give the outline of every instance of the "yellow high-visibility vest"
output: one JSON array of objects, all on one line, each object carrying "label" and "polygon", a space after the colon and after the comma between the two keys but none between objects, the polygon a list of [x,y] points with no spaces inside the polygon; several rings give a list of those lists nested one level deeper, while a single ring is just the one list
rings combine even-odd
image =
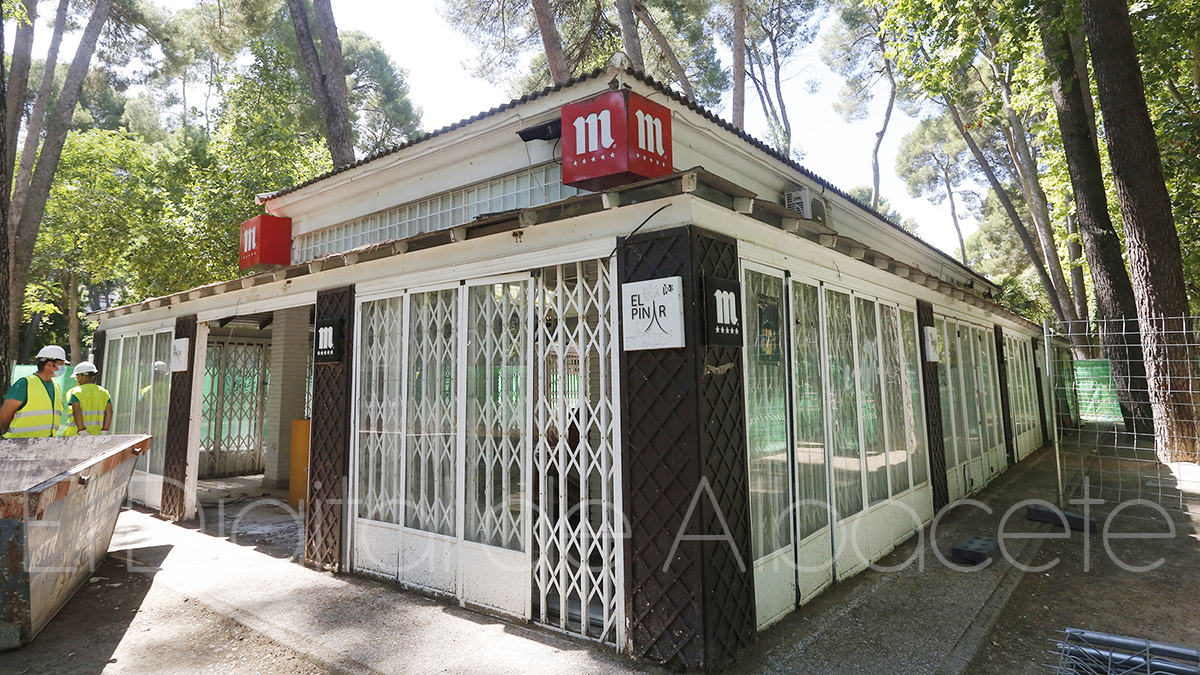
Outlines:
[{"label": "yellow high-visibility vest", "polygon": [[[102,429],[105,411],[111,399],[109,392],[102,387],[93,383],[73,387],[66,395],[66,401],[70,401],[73,396],[77,398],[81,406],[85,429],[92,435],[99,435]],[[64,411],[61,436],[78,436],[78,431],[72,409],[68,402]]]},{"label": "yellow high-visibility vest", "polygon": [[43,382],[37,375],[33,374],[26,377],[27,399],[24,406],[16,412],[5,438],[55,437],[63,411],[63,400],[61,390],[57,382],[52,381],[55,399],[51,401]]}]

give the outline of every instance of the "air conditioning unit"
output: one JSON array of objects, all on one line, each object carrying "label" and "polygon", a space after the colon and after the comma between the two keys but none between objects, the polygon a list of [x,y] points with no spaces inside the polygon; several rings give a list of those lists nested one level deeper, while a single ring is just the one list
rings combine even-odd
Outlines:
[{"label": "air conditioning unit", "polygon": [[818,195],[814,195],[809,188],[802,188],[784,193],[785,207],[801,215],[806,219],[826,224],[826,209],[824,201]]}]

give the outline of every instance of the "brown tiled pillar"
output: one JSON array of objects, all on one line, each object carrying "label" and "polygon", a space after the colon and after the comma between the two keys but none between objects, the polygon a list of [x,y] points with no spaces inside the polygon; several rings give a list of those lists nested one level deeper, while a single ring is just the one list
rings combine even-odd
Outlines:
[{"label": "brown tiled pillar", "polygon": [[106,345],[106,331],[100,330],[94,333],[92,337],[91,355],[92,363],[99,369],[104,369],[104,357]]},{"label": "brown tiled pillar", "polygon": [[938,372],[938,362],[930,360],[926,349],[925,328],[935,326],[932,303],[917,300],[918,341],[921,360],[922,380],[925,396],[925,413],[934,511],[939,510],[949,502],[949,496],[942,419],[942,410]]},{"label": "brown tiled pillar", "polygon": [[191,403],[194,363],[196,350],[197,318],[195,314],[177,317],[174,333],[174,339],[187,338],[189,342],[186,371],[172,372],[164,456],[163,481],[161,500],[161,515],[172,520],[183,520],[191,516],[186,510],[187,457],[191,415]]},{"label": "brown tiled pillar", "polygon": [[622,352],[623,399],[623,456],[626,517],[631,529],[627,553],[626,597],[632,649],[635,655],[682,669],[707,669],[725,664],[755,639],[755,616],[745,433],[742,358],[740,348],[705,345],[703,288],[706,275],[735,281],[738,277],[737,242],[690,226],[628,238],[620,243],[619,279],[628,282],[678,276],[683,280],[686,347]]},{"label": "brown tiled pillar", "polygon": [[1039,421],[1042,434],[1042,446],[1051,440],[1047,421],[1044,389],[1043,380],[1043,367],[1044,359],[1037,356],[1039,346],[1043,341],[1034,338],[1032,341],[1032,348],[1031,352],[1033,363],[1033,372],[1035,380],[1037,399]]},{"label": "brown tiled pillar", "polygon": [[1011,466],[1017,464],[1017,459],[1010,403],[1010,394],[1005,345],[1003,330],[1000,325],[995,325],[994,328],[1000,396],[1000,401],[1002,417],[1002,422],[1008,465]]},{"label": "brown tiled pillar", "polygon": [[335,358],[316,357],[314,364],[310,438],[309,479],[306,519],[305,560],[311,564],[337,572],[342,566],[341,552],[350,444],[350,425],[354,286],[318,291],[315,310],[315,320],[318,338],[315,346],[319,351],[321,327],[327,325],[333,328],[333,339],[341,348]]}]

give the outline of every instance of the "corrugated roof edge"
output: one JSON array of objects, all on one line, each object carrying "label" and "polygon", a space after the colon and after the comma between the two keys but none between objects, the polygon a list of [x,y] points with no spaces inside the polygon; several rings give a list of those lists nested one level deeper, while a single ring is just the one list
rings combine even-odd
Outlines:
[{"label": "corrugated roof edge", "polygon": [[[946,260],[994,288],[993,282],[945,252],[922,239],[837,187],[825,179],[703,107],[693,100],[648,76],[644,72],[629,68],[624,72],[660,92],[748,143],[870,214],[882,222],[927,247]],[[262,195],[267,200],[289,194],[339,174],[412,147],[494,115],[583,82],[598,78],[609,69],[601,67],[558,84],[531,93],[401,144],[365,157],[349,165],[333,169],[323,174],[298,184]]]}]

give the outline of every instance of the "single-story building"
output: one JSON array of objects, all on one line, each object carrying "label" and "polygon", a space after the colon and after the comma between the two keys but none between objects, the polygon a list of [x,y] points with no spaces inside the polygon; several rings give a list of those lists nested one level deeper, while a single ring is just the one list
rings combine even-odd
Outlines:
[{"label": "single-story building", "polygon": [[1039,326],[997,305],[994,284],[675,91],[632,70],[619,55],[608,67],[540,91],[296,186],[258,196],[266,212],[242,227],[242,263],[255,271],[243,277],[97,313],[94,355],[116,403],[115,433],[152,432],[156,441],[139,469],[135,498],[178,520],[193,516],[199,477],[260,473],[272,488],[290,481],[293,420],[309,418],[305,554],[313,565],[382,578],[421,592],[599,641],[675,667],[704,668],[727,662],[765,629],[840,579],[859,573],[929,523],[938,509],[979,489],[1046,440]]}]

